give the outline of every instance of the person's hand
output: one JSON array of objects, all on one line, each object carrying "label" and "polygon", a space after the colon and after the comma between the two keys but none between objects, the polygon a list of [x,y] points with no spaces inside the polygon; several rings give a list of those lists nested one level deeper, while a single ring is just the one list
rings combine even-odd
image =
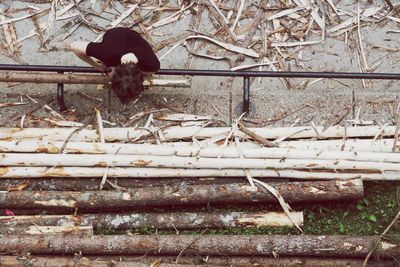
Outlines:
[{"label": "person's hand", "polygon": [[103,64],[102,63],[98,63],[94,66],[93,66],[96,70],[104,73],[105,72],[109,72],[110,70],[110,68],[109,68]]},{"label": "person's hand", "polygon": [[132,63],[137,64],[138,62],[138,60],[135,54],[133,53],[129,53],[124,55],[121,57],[121,64],[127,64]]},{"label": "person's hand", "polygon": [[106,75],[110,77],[110,78],[113,77],[114,73],[115,75],[115,67],[110,67],[108,71],[107,70]]}]

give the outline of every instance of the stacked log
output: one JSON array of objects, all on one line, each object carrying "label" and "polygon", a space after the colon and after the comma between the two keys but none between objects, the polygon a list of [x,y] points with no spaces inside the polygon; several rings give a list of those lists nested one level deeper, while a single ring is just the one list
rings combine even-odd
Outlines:
[{"label": "stacked log", "polygon": [[[234,227],[294,227],[293,222],[284,213],[276,212],[216,212],[212,213],[206,212],[181,212],[177,213],[136,213],[114,214],[99,214],[69,215],[49,215],[27,216],[0,216],[0,234],[16,233],[21,234],[30,234],[32,231],[37,232],[37,226],[48,226],[57,225],[59,228],[77,225],[90,225],[97,229],[110,229],[119,230],[142,229],[147,227],[161,230],[170,229],[188,229],[211,228],[221,229],[225,228]],[[292,212],[291,216],[297,225],[303,225],[303,212]]]},{"label": "stacked log", "polygon": [[[94,130],[74,128],[70,129],[0,129],[0,208],[13,210],[17,216],[0,216],[0,252],[28,251],[32,255],[73,255],[80,252],[85,256],[130,256],[150,255],[163,257],[200,256],[215,258],[213,264],[223,264],[222,255],[237,259],[237,267],[251,261],[248,257],[260,257],[257,262],[270,264],[273,256],[304,257],[308,263],[314,262],[314,257],[332,257],[328,260],[317,258],[328,266],[338,258],[364,258],[372,249],[375,256],[400,255],[398,244],[380,241],[377,237],[319,236],[267,236],[197,235],[123,235],[107,236],[95,235],[103,229],[116,231],[149,228],[172,231],[228,228],[233,227],[300,227],[304,221],[302,212],[285,209],[285,212],[265,211],[218,212],[167,210],[172,207],[190,208],[212,204],[239,204],[296,202],[353,200],[363,197],[363,180],[400,180],[400,157],[396,152],[395,127],[362,127],[346,128],[335,126],[325,130],[321,127],[263,128],[249,128],[251,132],[274,147],[263,147],[244,132],[230,128],[212,128],[173,126],[153,129],[151,134],[146,130],[123,128],[103,129],[101,134]],[[87,259],[88,264],[103,266],[114,260],[110,258],[102,262],[94,263]],[[52,259],[39,256],[36,263],[51,263]],[[0,260],[9,264],[20,260],[11,256]],[[207,262],[186,261],[190,265],[201,265]],[[141,262],[127,259],[128,263],[140,266]],[[232,134],[238,138],[234,143],[228,142]],[[346,261],[342,259],[336,261],[338,267]],[[72,258],[62,258],[66,265]],[[154,208],[162,208],[163,212],[155,211]],[[288,267],[292,259],[287,259]],[[173,262],[166,261],[165,266]]]},{"label": "stacked log", "polygon": [[[25,174],[27,178],[56,177],[102,177],[107,170],[107,177],[125,177],[136,178],[159,177],[229,177],[246,176],[246,172],[253,177],[264,177],[310,179],[333,179],[400,180],[400,156],[394,152],[397,148],[397,142],[386,139],[375,142],[376,136],[387,138],[394,137],[396,128],[391,126],[383,128],[373,126],[363,127],[331,127],[325,130],[321,127],[263,128],[249,129],[265,140],[290,139],[298,141],[275,142],[277,147],[261,147],[249,142],[239,145],[214,145],[216,141],[225,139],[230,134],[231,128],[203,128],[196,126],[185,127],[175,126],[156,129],[154,135],[145,130],[139,130],[128,128],[103,129],[104,143],[92,143],[100,140],[99,134],[95,130],[79,129],[0,129],[0,148],[2,159],[0,163],[0,178],[18,178]],[[161,145],[143,144],[126,144],[120,142],[135,142],[156,137],[165,143]],[[324,142],[332,151],[316,145],[310,146],[310,139],[331,139]],[[194,138],[201,141],[200,145],[190,145],[190,142],[173,142],[180,140],[190,140]],[[234,136],[251,140],[244,132],[237,131]],[[349,146],[342,139],[345,135],[350,142]],[[302,150],[299,142],[309,142],[303,144]],[[362,140],[351,138],[364,138]]]},{"label": "stacked log", "polygon": [[[0,208],[48,208],[52,207],[63,208],[81,208],[88,209],[111,208],[119,208],[153,206],[180,205],[189,205],[239,203],[252,203],[259,202],[266,203],[277,202],[276,198],[271,194],[262,190],[258,190],[244,183],[229,184],[187,185],[175,185],[161,187],[126,189],[122,191],[35,191],[33,195],[31,191],[0,191]],[[270,185],[275,187],[288,202],[322,201],[345,200],[357,199],[363,196],[363,183],[359,180],[353,180],[349,181],[328,181],[272,183]]]},{"label": "stacked log", "polygon": [[[358,267],[363,265],[363,259],[351,258],[345,258],[289,257],[281,257],[277,258],[269,257],[243,257],[238,256],[222,257],[214,256],[205,258],[200,256],[196,257],[183,256],[178,259],[179,264],[176,263],[176,257],[158,256],[148,256],[139,258],[136,256],[122,256],[114,257],[108,256],[82,257],[54,256],[31,256],[26,257],[22,256],[0,256],[0,266],[6,267],[25,266],[37,267],[48,266],[83,266],[106,267],[112,266],[115,267],[124,267],[128,266],[147,267],[156,264],[160,267],[190,267],[223,266],[247,267],[250,266],[275,266],[296,267],[313,266],[336,267]],[[366,266],[371,267],[396,267],[395,263],[391,261],[382,260],[370,260]]]},{"label": "stacked log", "polygon": [[7,251],[29,251],[34,254],[59,255],[71,255],[81,252],[85,255],[178,255],[184,250],[185,255],[220,256],[271,256],[276,255],[289,256],[318,256],[341,257],[364,257],[375,247],[375,255],[387,255],[400,256],[400,246],[387,242],[377,242],[377,237],[369,236],[354,237],[350,236],[310,236],[306,235],[290,236],[272,236],[211,235],[198,236],[178,235],[169,235],[151,236],[147,235],[125,236],[111,236],[82,237],[66,236],[15,236],[3,235],[0,239],[0,248]]}]

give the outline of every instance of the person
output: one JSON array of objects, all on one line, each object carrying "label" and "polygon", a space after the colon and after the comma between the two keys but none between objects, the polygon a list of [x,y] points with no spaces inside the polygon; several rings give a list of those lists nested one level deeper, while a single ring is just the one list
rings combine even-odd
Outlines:
[{"label": "person", "polygon": [[126,104],[138,97],[143,90],[143,72],[157,72],[160,68],[160,63],[149,43],[137,32],[127,28],[117,27],[106,31],[100,43],[92,42],[75,41],[71,43],[70,48],[79,58],[92,66],[98,71],[107,73],[111,78],[111,84],[112,88],[122,103]]}]

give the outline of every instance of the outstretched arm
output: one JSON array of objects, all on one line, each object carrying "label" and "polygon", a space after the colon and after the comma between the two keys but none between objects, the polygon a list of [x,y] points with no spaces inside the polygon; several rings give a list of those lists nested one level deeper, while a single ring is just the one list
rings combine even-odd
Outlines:
[{"label": "outstretched arm", "polygon": [[90,56],[87,56],[86,51],[86,49],[89,43],[88,42],[78,41],[73,41],[70,46],[70,50],[74,52],[76,56],[85,62],[92,66],[97,70],[103,72],[107,71],[108,69],[105,65],[92,59]]}]

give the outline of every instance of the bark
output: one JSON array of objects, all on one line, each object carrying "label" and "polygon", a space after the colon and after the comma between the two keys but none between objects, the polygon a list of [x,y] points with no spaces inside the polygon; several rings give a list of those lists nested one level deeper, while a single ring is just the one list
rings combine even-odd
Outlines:
[{"label": "bark", "polygon": [[[76,208],[91,209],[137,207],[150,206],[181,205],[191,205],[231,203],[276,202],[276,198],[270,193],[265,191],[260,188],[257,190],[245,183],[239,184],[205,185],[182,185],[160,187],[127,189],[124,191],[84,191],[80,192],[68,191],[0,191],[0,207],[9,208]],[[345,200],[361,198],[363,195],[363,183],[359,180],[351,180],[347,181],[328,181],[277,183],[270,183],[283,197],[288,203],[295,202],[316,201],[327,200],[331,201],[336,200]]]},{"label": "bark", "polygon": [[75,266],[84,267],[133,267],[131,266],[140,267],[145,267],[154,266],[151,264],[155,263],[154,267],[155,266],[160,267],[205,267],[210,265],[179,264],[171,263],[160,263],[159,265],[157,259],[152,262],[141,262],[139,258],[128,261],[121,261],[117,258],[114,260],[105,261],[101,260],[91,259],[84,257],[80,258],[56,257],[42,257],[31,256],[27,257],[5,256],[0,256],[0,266],[5,267],[14,267],[18,266],[23,267],[27,266],[32,267],[44,267],[42,266],[51,267],[61,266],[68,267],[77,267]]},{"label": "bark", "polygon": [[[105,154],[159,156],[196,157],[203,158],[240,158],[239,148],[235,146],[223,149],[218,146],[201,147],[197,146],[162,145],[142,144],[104,143],[74,142],[69,142],[66,146],[64,142],[38,141],[28,141],[14,142],[0,141],[0,153],[39,153],[58,154],[62,151],[65,154]],[[248,148],[246,147],[242,149],[243,157],[247,159],[301,159],[334,160],[343,160],[377,162],[400,162],[400,155],[391,151],[390,153],[342,151],[335,150],[331,151],[324,150],[320,148],[316,149],[269,148],[255,147],[257,148]]]},{"label": "bark", "polygon": [[[101,179],[97,178],[66,178],[62,179],[54,178],[32,179],[14,178],[16,179],[0,179],[0,191],[18,191],[25,190],[48,191],[87,191],[98,190]],[[204,185],[239,184],[244,185],[246,178],[222,177],[217,178],[213,177],[207,178],[187,178],[184,179],[180,178],[154,178],[150,179],[132,178],[107,178],[107,181],[111,182],[114,186],[108,183],[104,185],[103,190],[115,190],[122,186],[121,191],[130,188],[140,188],[144,187],[148,188],[174,186],[178,188],[187,186]],[[288,180],[267,178],[258,178],[265,182],[271,183],[275,186],[284,186]],[[325,184],[330,187],[331,182],[334,189],[336,184],[332,181],[321,181],[322,184]],[[344,197],[352,197],[351,191],[350,193],[344,193]],[[295,181],[293,185],[298,184]],[[309,184],[305,181],[305,185]],[[353,197],[357,198],[357,194]]]},{"label": "bark", "polygon": [[[246,173],[244,169],[197,169],[171,168],[151,168],[129,167],[116,167],[112,168],[104,167],[13,167],[0,167],[0,179],[5,178],[44,178],[48,177],[59,178],[69,177],[84,178],[103,177],[106,171],[108,177],[115,178],[119,177],[132,178],[145,178],[149,179],[156,178],[184,178],[195,177],[199,178],[212,177],[246,177]],[[304,170],[282,169],[248,169],[249,173],[252,177],[262,177],[286,179],[289,178],[293,179],[328,180],[334,179],[349,180],[355,179],[370,180],[400,180],[400,171],[371,171],[355,170],[343,171],[334,169],[332,170]]]},{"label": "bark", "polygon": [[[177,255],[181,253],[185,255],[224,256],[270,256],[274,255],[283,256],[316,256],[339,257],[365,257],[374,247],[378,237],[370,236],[311,236],[307,235],[295,236],[267,236],[263,235],[249,236],[234,235],[217,236],[213,235],[195,236],[177,235],[151,236],[147,235],[127,236],[96,236],[91,238],[68,236],[63,237],[53,236],[39,236],[41,237],[3,235],[0,239],[0,247],[3,252],[29,252],[34,255],[39,254],[51,255],[58,254],[70,255],[76,253],[87,255]],[[400,256],[400,249],[398,245],[386,242],[379,242],[377,247],[374,251],[374,255],[383,255]]]},{"label": "bark", "polygon": [[373,171],[377,172],[394,171],[400,172],[400,164],[396,163],[365,161],[343,160],[298,159],[288,159],[284,157],[281,159],[251,159],[229,158],[212,158],[153,156],[137,155],[112,155],[108,154],[104,155],[82,154],[55,154],[51,155],[38,153],[34,154],[26,153],[2,153],[1,156],[0,166],[5,166],[26,167],[30,166],[39,167],[133,167],[138,168],[142,167],[157,168],[173,168],[196,169],[273,169],[314,170],[356,170],[361,172],[366,171]]},{"label": "bark", "polygon": [[[373,138],[377,135],[384,137],[394,137],[396,130],[396,126],[388,126],[383,129],[379,126],[349,127],[333,126],[323,131],[323,125],[316,127],[286,127],[264,128],[248,128],[253,132],[263,138],[273,140],[284,137],[288,139],[312,138],[317,139],[324,139],[331,138],[342,139],[345,135],[347,138],[362,137],[368,137]],[[65,141],[77,129],[51,128],[2,128],[0,131],[0,140],[10,140],[39,139],[49,141]],[[198,126],[191,126],[185,127],[179,126],[175,126],[164,129],[155,129],[155,131],[159,130],[166,142],[171,141],[185,139],[191,139],[194,137],[199,140],[222,135],[228,135],[232,128],[224,127],[214,127],[205,128]],[[145,130],[140,130],[132,128],[104,128],[104,134],[106,142],[111,142],[132,140],[143,137],[152,136]],[[98,141],[99,137],[96,130],[83,129],[72,135],[70,141]],[[238,130],[234,135],[246,139],[247,135]]]},{"label": "bark", "polygon": [[[129,257],[125,256],[115,257],[92,257],[42,256],[19,257],[17,256],[0,256],[0,266],[6,267],[25,266],[35,267],[50,266],[80,266],[84,267],[88,266],[99,267],[126,267],[130,266],[147,267],[156,262],[160,262],[159,267],[165,267],[174,266],[178,267],[201,266],[227,266],[244,267],[255,266],[274,267],[278,266],[293,267],[313,267],[317,266],[332,267],[357,267],[362,266],[363,259],[341,258],[326,258],[296,257],[281,257],[277,258],[259,257],[209,257],[206,259],[203,257],[187,257],[183,256],[178,259],[178,264],[175,263],[177,257]],[[388,260],[381,260],[379,261],[370,261],[366,266],[373,267],[395,267],[397,262]]]},{"label": "bark", "polygon": [[[91,74],[75,74],[69,73],[65,74],[53,73],[39,73],[9,72],[0,72],[0,82],[37,83],[52,83],[75,84],[105,84],[110,82],[110,78],[107,76]],[[183,87],[191,87],[191,81],[186,79],[175,80],[155,79],[147,77],[144,82],[144,86],[160,86]]]},{"label": "bark", "polygon": [[[73,215],[25,216],[8,216],[0,217],[0,234],[38,234],[50,232],[67,232],[76,225],[83,226],[91,225],[96,229],[113,229],[118,230],[141,229],[147,227],[158,229],[194,229],[215,228],[220,229],[230,227],[294,227],[293,223],[285,213],[273,212],[228,212],[210,213],[198,212],[194,213],[187,212],[183,213],[140,213],[106,214]],[[291,216],[298,226],[303,224],[303,212],[292,212]]]}]

